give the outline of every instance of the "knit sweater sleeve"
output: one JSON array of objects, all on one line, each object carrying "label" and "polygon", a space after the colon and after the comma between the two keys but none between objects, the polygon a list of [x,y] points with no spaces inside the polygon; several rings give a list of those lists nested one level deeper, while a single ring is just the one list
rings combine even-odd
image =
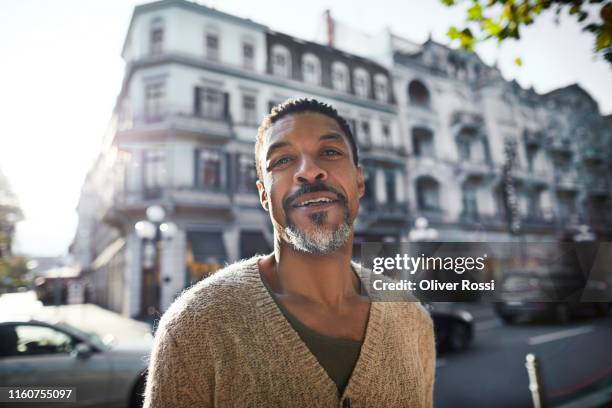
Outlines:
[{"label": "knit sweater sleeve", "polygon": [[144,408],[177,407],[213,407],[213,384],[214,374],[213,365],[206,361],[200,361],[197,365],[197,376],[194,372],[193,358],[186,358],[185,352],[186,344],[180,344],[177,340],[178,336],[173,335],[167,327],[161,325],[157,332],[150,360],[145,391]]},{"label": "knit sweater sleeve", "polygon": [[424,323],[424,327],[419,337],[419,343],[420,357],[423,370],[423,379],[425,387],[424,394],[423,407],[429,408],[433,406],[433,389],[435,377],[436,361],[436,354],[433,324],[432,320],[428,315]]}]

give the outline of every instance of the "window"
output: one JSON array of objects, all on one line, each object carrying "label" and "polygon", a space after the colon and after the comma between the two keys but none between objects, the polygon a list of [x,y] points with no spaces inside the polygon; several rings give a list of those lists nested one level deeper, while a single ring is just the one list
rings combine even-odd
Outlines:
[{"label": "window", "polygon": [[413,128],[412,133],[413,151],[415,156],[420,157],[434,157],[433,134],[430,130],[424,128]]},{"label": "window", "polygon": [[371,137],[370,126],[369,122],[365,121],[361,121],[361,136],[362,144],[365,146],[371,146],[372,142]]},{"label": "window", "polygon": [[375,98],[380,102],[384,102],[384,103],[388,102],[389,97],[388,92],[388,84],[387,77],[381,74],[377,74],[375,77]]},{"label": "window", "polygon": [[145,86],[145,118],[147,122],[153,122],[163,120],[164,111],[165,89],[165,83],[152,83]]},{"label": "window", "polygon": [[165,151],[160,149],[156,149],[154,150],[145,150],[143,153],[144,190],[146,198],[152,199],[157,198],[161,195],[161,189],[166,185],[166,163],[165,165],[166,156]]},{"label": "window", "polygon": [[529,172],[533,172],[535,167],[535,163],[538,151],[537,147],[532,145],[528,145],[527,147],[526,145],[526,155],[528,170]]},{"label": "window", "polygon": [[354,86],[355,94],[360,97],[367,98],[369,95],[369,76],[366,70],[359,68],[354,71]]},{"label": "window", "polygon": [[478,219],[477,193],[476,186],[472,182],[468,182],[464,184],[462,194],[463,212],[463,216],[473,220]]},{"label": "window", "polygon": [[245,124],[257,124],[257,120],[256,99],[254,95],[243,94],[242,98],[243,118]]},{"label": "window", "polygon": [[0,335],[2,339],[0,350],[0,357],[19,356],[31,356],[57,354],[66,354],[71,352],[75,344],[74,339],[65,333],[59,331],[49,327],[34,325],[19,324],[12,326],[3,326],[0,330]]},{"label": "window", "polygon": [[345,64],[338,62],[333,62],[331,70],[331,75],[332,85],[333,89],[344,92],[347,92],[349,87],[349,80],[348,69]]},{"label": "window", "polygon": [[246,155],[242,154],[238,156],[238,171],[237,192],[242,193],[256,193],[257,189],[256,185],[257,177],[255,165],[252,155]]},{"label": "window", "polygon": [[219,61],[219,36],[215,33],[207,33],[205,36],[205,44],[206,58],[215,61]]},{"label": "window", "polygon": [[194,115],[215,120],[226,120],[229,116],[229,94],[221,91],[219,89],[203,87],[195,87],[194,108]]},{"label": "window", "polygon": [[559,214],[560,218],[565,219],[569,218],[576,213],[575,194],[571,192],[559,192],[558,199]]},{"label": "window", "polygon": [[395,172],[391,170],[387,170],[385,173],[385,183],[387,198],[387,204],[394,204],[397,202],[396,183],[396,179]]},{"label": "window", "polygon": [[374,178],[375,173],[372,169],[368,168],[364,168],[364,178],[365,190],[364,195],[362,198],[362,202],[365,207],[372,206],[374,205],[375,183],[375,176]]},{"label": "window", "polygon": [[198,170],[197,185],[202,188],[216,190],[220,189],[223,185],[222,165],[223,157],[221,153],[214,150],[203,149],[199,151]]},{"label": "window", "polygon": [[438,182],[434,179],[430,177],[422,177],[417,180],[416,184],[417,192],[417,202],[419,209],[424,210],[438,210],[440,206],[439,203],[439,186]]},{"label": "window", "polygon": [[318,85],[320,84],[321,70],[319,59],[315,55],[311,54],[305,54],[302,58],[302,70],[303,80],[308,83]]},{"label": "window", "polygon": [[272,49],[272,56],[271,60],[272,66],[272,74],[288,78],[292,77],[291,72],[291,63],[290,54],[287,48],[279,45],[275,45]]},{"label": "window", "polygon": [[249,42],[244,42],[242,46],[243,63],[243,67],[247,69],[254,69],[255,63],[255,48],[253,44]]},{"label": "window", "polygon": [[423,83],[417,80],[414,80],[409,83],[408,92],[409,100],[412,105],[429,108],[430,104],[430,96],[429,92]]},{"label": "window", "polygon": [[381,128],[383,139],[383,146],[386,148],[393,148],[393,143],[390,126],[389,123],[383,122],[381,126]]},{"label": "window", "polygon": [[150,30],[149,49],[150,55],[158,55],[162,53],[163,49],[164,30],[162,21],[159,19],[157,19],[152,22]]},{"label": "window", "polygon": [[460,161],[461,160],[466,161],[470,161],[472,157],[471,152],[471,143],[469,139],[465,137],[462,137],[457,139],[457,147]]}]

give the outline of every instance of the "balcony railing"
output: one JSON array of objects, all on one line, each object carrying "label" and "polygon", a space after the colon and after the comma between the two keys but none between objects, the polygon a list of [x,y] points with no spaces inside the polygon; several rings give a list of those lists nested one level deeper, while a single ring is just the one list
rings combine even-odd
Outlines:
[{"label": "balcony railing", "polygon": [[145,115],[120,115],[117,127],[119,133],[128,133],[134,131],[139,132],[153,131],[163,129],[173,129],[179,132],[183,132],[202,135],[211,138],[225,140],[233,137],[232,122],[231,115],[221,112],[217,114],[206,113],[196,114],[187,109],[172,108],[168,107],[163,110]]},{"label": "balcony railing", "polygon": [[605,195],[609,194],[608,188],[608,184],[606,179],[602,177],[587,177],[585,180],[585,186],[589,194],[596,195]]},{"label": "balcony railing", "polygon": [[571,190],[575,190],[577,187],[577,175],[573,172],[557,172],[555,175],[555,182],[558,189]]},{"label": "balcony railing", "polygon": [[408,213],[407,205],[404,203],[378,203],[373,200],[362,201],[360,203],[360,215],[361,217],[370,221],[407,221]]},{"label": "balcony railing", "polygon": [[474,113],[462,111],[457,111],[452,114],[451,120],[451,131],[453,135],[458,135],[461,131],[461,130],[466,128],[476,130],[481,128],[484,123],[483,118],[481,115]]}]

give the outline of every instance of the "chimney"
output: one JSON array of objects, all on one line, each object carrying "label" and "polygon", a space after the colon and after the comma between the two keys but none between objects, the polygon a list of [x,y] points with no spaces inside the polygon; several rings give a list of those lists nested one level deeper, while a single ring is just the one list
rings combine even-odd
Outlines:
[{"label": "chimney", "polygon": [[325,20],[327,31],[327,45],[331,47],[335,46],[334,45],[335,39],[335,32],[334,21],[331,15],[331,13],[330,9],[326,9],[324,15],[325,13]]}]

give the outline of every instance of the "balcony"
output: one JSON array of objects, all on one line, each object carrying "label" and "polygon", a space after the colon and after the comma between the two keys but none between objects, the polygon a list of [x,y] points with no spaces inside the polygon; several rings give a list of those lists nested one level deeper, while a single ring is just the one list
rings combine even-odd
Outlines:
[{"label": "balcony", "polygon": [[573,172],[559,172],[555,174],[555,182],[557,190],[574,191],[577,189],[577,175]]},{"label": "balcony", "polygon": [[548,145],[549,150],[554,153],[562,155],[570,155],[572,152],[571,140],[567,138],[551,138]]},{"label": "balcony", "polygon": [[452,114],[451,120],[451,134],[456,136],[460,134],[464,130],[468,130],[473,132],[477,132],[484,124],[484,121],[481,115],[464,111],[457,111]]},{"label": "balcony", "polygon": [[539,146],[543,143],[544,139],[544,138],[541,132],[536,131],[524,130],[523,134],[523,138],[525,145],[530,146],[538,147]]},{"label": "balcony", "polygon": [[607,180],[603,177],[587,177],[585,180],[585,187],[588,194],[592,196],[607,196],[609,193]]},{"label": "balcony", "polygon": [[537,187],[546,187],[550,181],[548,176],[546,172],[542,170],[531,170],[533,171],[525,170],[518,170],[515,174],[517,178],[519,178],[526,185]]},{"label": "balcony", "polygon": [[581,156],[584,161],[595,163],[600,163],[604,161],[606,157],[606,155],[604,151],[600,149],[597,149],[592,147],[588,147],[588,148],[583,149],[581,153]]},{"label": "balcony", "polygon": [[223,219],[233,218],[233,204],[231,195],[227,192],[222,190],[206,190],[195,188],[162,188],[144,189],[137,191],[121,191],[114,194],[112,205],[106,211],[104,215],[105,222],[114,225],[118,224],[132,216],[143,214],[146,208],[154,204],[160,204],[173,209],[176,212],[192,213],[196,214],[201,211],[206,211],[206,215]]},{"label": "balcony", "polygon": [[555,222],[554,217],[546,218],[541,214],[528,214],[522,217],[521,222],[523,229],[532,230],[538,230],[542,231],[551,230],[555,227]]},{"label": "balcony", "polygon": [[475,161],[477,160],[464,160],[455,165],[455,174],[457,178],[459,183],[462,183],[469,179],[484,180],[493,178],[495,174],[494,170],[490,163],[483,160]]},{"label": "balcony", "polygon": [[372,200],[363,201],[363,199],[360,204],[359,218],[367,225],[389,223],[394,226],[400,227],[408,222],[408,209],[406,203],[378,203]]},{"label": "balcony", "polygon": [[225,142],[233,138],[233,129],[231,116],[222,114],[218,115],[212,115],[208,114],[198,115],[186,112],[190,110],[167,109],[154,115],[130,116],[122,116],[117,127],[117,141],[124,142],[165,138],[170,130],[178,137],[196,139],[204,139],[208,141]]}]

